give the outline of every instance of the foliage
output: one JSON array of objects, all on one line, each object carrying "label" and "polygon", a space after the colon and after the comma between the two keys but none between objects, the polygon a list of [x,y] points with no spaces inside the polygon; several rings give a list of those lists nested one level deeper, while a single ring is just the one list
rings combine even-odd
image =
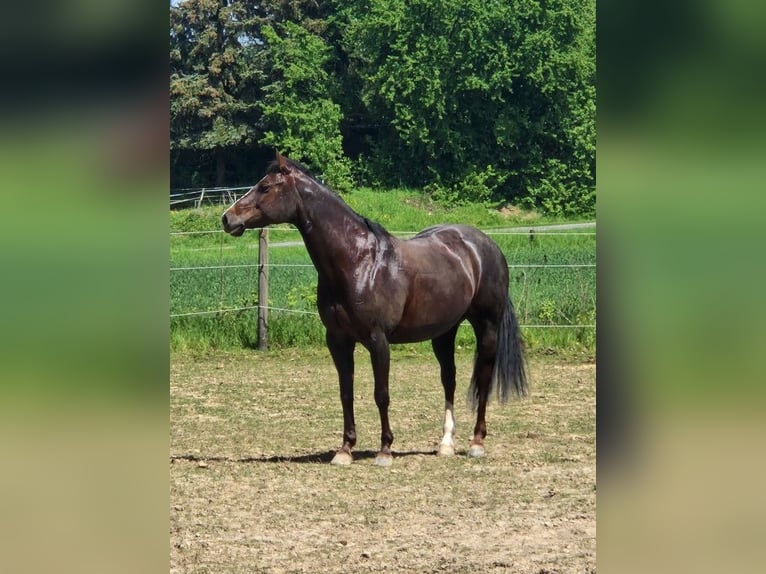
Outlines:
[{"label": "foliage", "polygon": [[217,206],[213,208],[201,209],[190,209],[174,210],[170,212],[170,228],[172,232],[199,232],[217,229],[220,223],[222,209]]},{"label": "foliage", "polygon": [[446,186],[435,183],[426,185],[424,189],[437,201],[448,206],[459,206],[473,204],[477,204],[489,207],[495,204],[501,186],[509,175],[496,172],[492,165],[487,165],[483,171],[472,171],[460,181],[450,186]]},{"label": "foliage", "polygon": [[188,0],[170,7],[170,73],[171,149],[214,150],[221,166],[216,183],[222,186],[225,166],[224,150],[237,145],[253,143],[254,127],[257,123],[257,109],[253,101],[258,96],[256,82],[259,70],[254,61],[243,57],[243,44],[247,42],[247,31],[256,13],[249,3],[221,0]]},{"label": "foliage", "polygon": [[206,185],[203,165],[213,164],[217,185],[230,184],[235,167],[239,184],[257,181],[274,147],[306,163],[338,191],[350,190],[353,180],[374,186],[426,188],[435,200],[446,205],[510,203],[556,216],[591,215],[595,212],[595,0],[435,0],[304,0],[252,2],[241,0],[189,0],[170,6],[172,180],[182,185]]},{"label": "foliage", "polygon": [[[594,207],[595,97],[595,3],[575,0],[552,0],[541,4],[535,0],[509,2],[474,0],[370,0],[335,3],[340,9],[336,24],[349,60],[347,76],[360,88],[358,106],[384,126],[372,144],[378,174],[388,185],[403,183],[419,187],[428,184],[447,202],[473,201],[471,182],[479,182],[478,201],[494,197],[540,207],[551,213],[593,213]],[[493,186],[485,186],[490,170],[497,178]]]},{"label": "foliage", "polygon": [[264,38],[270,48],[268,61],[273,83],[265,88],[265,96],[260,105],[263,114],[266,130],[260,142],[277,148],[294,159],[303,161],[323,175],[329,184],[337,190],[346,190],[351,188],[350,163],[343,154],[339,124],[342,116],[339,105],[333,102],[331,95],[337,91],[336,83],[326,69],[330,61],[330,48],[321,38],[290,22],[285,22],[281,36],[270,25],[263,29]]}]

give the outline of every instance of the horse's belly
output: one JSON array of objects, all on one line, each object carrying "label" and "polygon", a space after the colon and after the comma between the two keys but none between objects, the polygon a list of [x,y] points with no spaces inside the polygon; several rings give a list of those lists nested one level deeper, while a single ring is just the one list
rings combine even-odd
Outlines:
[{"label": "horse's belly", "polygon": [[441,323],[427,324],[409,327],[399,325],[388,337],[390,343],[396,344],[401,343],[413,343],[432,339],[448,331],[457,321],[450,323]]},{"label": "horse's belly", "polygon": [[457,290],[450,294],[422,289],[409,300],[396,327],[389,337],[392,342],[414,342],[430,339],[444,333],[462,320],[470,303],[470,295],[462,290]]}]

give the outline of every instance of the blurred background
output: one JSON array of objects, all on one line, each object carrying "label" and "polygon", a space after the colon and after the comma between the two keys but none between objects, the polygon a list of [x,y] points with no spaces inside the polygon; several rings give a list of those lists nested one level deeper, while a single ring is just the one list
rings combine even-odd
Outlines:
[{"label": "blurred background", "polygon": [[766,55],[766,9],[758,2],[602,2],[598,3],[597,175],[599,327],[598,410],[598,562],[601,572],[756,571],[763,567],[766,499],[758,485],[764,482],[764,458],[756,454],[764,443],[763,379],[759,356],[764,347],[763,196],[766,168],[764,76],[759,71]]},{"label": "blurred background", "polygon": [[[1,26],[3,88],[0,92],[1,253],[0,424],[0,552],[13,572],[108,572],[165,571],[168,566],[167,444],[168,314],[168,5],[154,2],[48,2],[8,7]],[[752,571],[764,563],[764,396],[760,354],[766,346],[762,242],[765,139],[764,79],[766,7],[754,1],[631,1],[598,3],[597,169],[598,265],[599,570],[603,572]]]},{"label": "blurred background", "polygon": [[167,419],[168,341],[167,213],[168,165],[167,5],[160,2],[49,1],[5,5],[0,30],[2,89],[0,93],[0,212],[0,297],[3,312],[0,324],[0,551],[6,572],[133,572],[168,571]]}]

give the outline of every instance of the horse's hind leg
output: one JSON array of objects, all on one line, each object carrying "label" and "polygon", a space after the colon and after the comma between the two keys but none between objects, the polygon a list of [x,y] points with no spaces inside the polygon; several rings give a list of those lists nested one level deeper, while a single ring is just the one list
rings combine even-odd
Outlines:
[{"label": "horse's hind leg", "polygon": [[491,387],[491,380],[495,362],[497,348],[497,326],[488,321],[474,326],[477,340],[477,350],[471,387],[477,406],[477,416],[473,438],[467,454],[472,457],[480,457],[485,454],[484,445],[484,439],[486,435],[486,428],[485,415]]},{"label": "horse's hind leg", "polygon": [[456,372],[454,356],[455,340],[458,324],[451,330],[432,340],[432,348],[440,366],[441,381],[444,389],[445,405],[445,415],[443,429],[443,436],[439,447],[438,454],[444,456],[454,455],[455,449],[454,436],[456,427],[454,413],[454,396],[456,384]]}]

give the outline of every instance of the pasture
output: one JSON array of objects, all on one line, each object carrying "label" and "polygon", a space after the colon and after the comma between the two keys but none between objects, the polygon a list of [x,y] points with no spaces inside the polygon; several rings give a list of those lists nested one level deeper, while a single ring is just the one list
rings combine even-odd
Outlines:
[{"label": "pasture", "polygon": [[[310,348],[266,352],[171,353],[170,408],[170,474],[171,572],[251,573],[346,572],[595,572],[596,447],[595,442],[595,364],[534,357],[529,361],[531,396],[502,405],[493,400],[488,410],[487,457],[469,460],[466,455],[474,418],[462,399],[456,405],[458,456],[447,458],[434,456],[441,436],[443,398],[436,360],[419,345],[392,348],[390,416],[395,437],[393,466],[387,470],[372,465],[379,442],[379,419],[372,395],[372,376],[367,353],[357,348],[355,398],[358,439],[354,465],[343,469],[327,464],[341,441],[342,419],[336,374],[326,350]],[[458,397],[465,397],[473,358],[471,347],[457,353]]]},{"label": "pasture", "polygon": [[[596,304],[595,237],[594,233],[508,233],[490,231],[492,239],[502,248],[510,266],[511,294],[522,325],[537,325],[523,330],[529,350],[583,357],[594,357]],[[258,248],[257,232],[248,232],[239,239],[217,232],[171,236],[170,312],[175,315],[230,309],[237,310],[221,314],[177,316],[171,318],[171,348],[178,350],[234,349],[255,346],[257,339],[257,312],[252,308],[258,304],[257,274]],[[324,345],[324,331],[316,313],[316,273],[294,227],[277,226],[271,229],[269,306],[282,311],[270,311],[269,343],[274,348]],[[398,197],[400,208],[395,209],[388,194],[368,192],[351,194],[347,199],[358,198],[356,208],[380,221],[392,231],[416,231],[437,222],[461,221],[486,228],[504,221],[495,212],[464,208],[447,212],[428,205],[407,205],[408,195]],[[212,207],[171,213],[171,231],[203,231],[219,229],[221,208]],[[465,324],[458,334],[458,345],[473,346],[473,332]],[[520,225],[520,221],[505,221],[506,225]],[[560,329],[550,325],[566,325]]]}]

